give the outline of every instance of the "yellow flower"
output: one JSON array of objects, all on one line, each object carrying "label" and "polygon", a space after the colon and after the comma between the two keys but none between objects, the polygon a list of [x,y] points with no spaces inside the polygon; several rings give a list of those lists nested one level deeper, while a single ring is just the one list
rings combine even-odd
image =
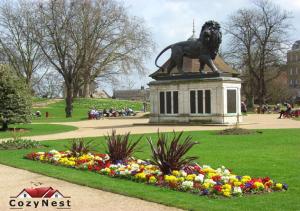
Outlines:
[{"label": "yellow flower", "polygon": [[157,182],[157,179],[153,176],[152,175],[149,179],[149,183],[152,183],[153,184]]},{"label": "yellow flower", "polygon": [[211,183],[205,183],[207,182],[203,183],[203,188],[208,189],[211,185]]},{"label": "yellow flower", "polygon": [[281,190],[283,186],[281,183],[276,183],[276,187],[275,185],[276,189]]},{"label": "yellow flower", "polygon": [[179,182],[183,182],[185,180],[184,177],[180,177],[177,179]]},{"label": "yellow flower", "polygon": [[240,186],[242,183],[238,181],[236,181],[235,183],[234,181],[234,186]]},{"label": "yellow flower", "polygon": [[264,187],[263,183],[259,182],[255,182],[254,184],[256,187],[256,189],[264,188]]},{"label": "yellow flower", "polygon": [[230,178],[230,182],[233,183],[238,182],[238,179],[236,178]]},{"label": "yellow flower", "polygon": [[229,191],[224,191],[223,194],[224,196],[229,197],[231,196],[231,192]]},{"label": "yellow flower", "polygon": [[209,172],[207,175],[207,178],[212,178],[212,177],[217,175],[217,174],[213,172]]},{"label": "yellow flower", "polygon": [[186,176],[186,180],[191,181],[193,181],[195,179],[196,175],[194,174],[190,174]]},{"label": "yellow flower", "polygon": [[175,176],[171,175],[165,175],[164,180],[167,182],[176,183],[178,180]]},{"label": "yellow flower", "polygon": [[251,178],[250,176],[249,176],[243,176],[241,182],[244,184],[252,179]]},{"label": "yellow flower", "polygon": [[231,185],[229,184],[224,184],[222,187],[222,191],[227,192],[227,191],[231,191]]},{"label": "yellow flower", "polygon": [[210,167],[208,167],[201,170],[204,172],[207,173],[215,173],[215,170]]},{"label": "yellow flower", "polygon": [[135,178],[143,180],[147,179],[146,178],[146,174],[142,172],[141,173],[137,173],[135,176]]},{"label": "yellow flower", "polygon": [[180,175],[180,172],[176,170],[173,170],[172,172],[172,176],[173,175],[177,177]]}]

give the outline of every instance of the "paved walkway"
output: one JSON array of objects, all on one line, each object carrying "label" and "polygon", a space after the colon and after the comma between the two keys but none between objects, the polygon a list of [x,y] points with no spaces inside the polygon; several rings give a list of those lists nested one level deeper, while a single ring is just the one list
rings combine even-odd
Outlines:
[{"label": "paved walkway", "polygon": [[[111,211],[109,210],[119,211],[175,211],[180,209],[174,208],[134,198],[124,196],[116,194],[82,186],[33,173],[23,170],[10,167],[4,165],[0,165],[0,176],[1,180],[0,187],[0,210],[3,211],[13,210],[9,208],[9,204],[10,196],[15,196],[20,193],[23,188],[37,187],[34,185],[39,185],[43,187],[52,187],[59,190],[64,196],[71,196],[71,211]],[[38,209],[32,208],[25,208],[24,210],[43,210],[47,211],[52,210],[59,210],[55,208],[42,208]]]},{"label": "paved walkway", "polygon": [[[162,132],[180,131],[215,130],[221,130],[228,127],[233,127],[231,126],[190,126],[186,125],[182,126],[178,125],[146,125],[149,119],[143,118],[117,119],[112,118],[108,119],[94,120],[89,120],[77,122],[61,122],[57,124],[77,126],[78,130],[63,133],[46,135],[36,136],[29,137],[30,139],[39,141],[46,140],[51,140],[71,138],[87,137],[91,137],[107,135],[108,132],[111,132],[111,128],[115,128],[119,134],[120,133],[131,132],[131,134],[135,134],[154,133],[158,130]],[[250,129],[263,129],[286,128],[300,128],[300,121],[296,121],[291,119],[279,119],[277,114],[252,114],[243,117],[243,122],[239,127]]]}]

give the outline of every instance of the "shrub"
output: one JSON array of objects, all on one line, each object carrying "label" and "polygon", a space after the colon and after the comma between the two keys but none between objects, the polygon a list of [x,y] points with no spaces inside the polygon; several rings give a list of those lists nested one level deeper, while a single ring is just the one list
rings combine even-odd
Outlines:
[{"label": "shrub", "polygon": [[89,153],[92,149],[93,145],[92,147],[93,140],[87,142],[82,139],[83,138],[79,138],[77,139],[73,139],[71,146],[68,147],[70,152],[71,152],[70,155],[76,157],[78,157],[84,154],[85,154]]},{"label": "shrub", "polygon": [[112,130],[112,134],[105,137],[107,146],[107,148],[106,152],[110,157],[111,162],[114,163],[123,162],[130,158],[136,150],[136,147],[140,140],[141,140],[142,136],[136,141],[130,143],[129,139],[130,135],[130,131],[124,135],[116,135],[116,130]]},{"label": "shrub", "polygon": [[17,76],[14,72],[9,66],[5,65],[0,65],[0,123],[3,131],[7,131],[9,124],[22,123],[26,123],[30,122],[31,102],[31,97],[30,92],[27,86],[23,80],[17,77]]},{"label": "shrub", "polygon": [[181,135],[182,137],[183,132],[181,132],[177,135],[173,131],[173,137],[169,145],[168,137],[164,134],[160,134],[158,131],[158,140],[156,146],[152,142],[151,138],[147,138],[151,148],[152,154],[152,158],[151,163],[159,167],[163,174],[170,174],[174,170],[179,170],[188,165],[193,161],[197,159],[197,157],[183,157],[194,145],[198,144],[197,142],[193,142],[191,136],[186,137],[182,143],[180,143]]},{"label": "shrub", "polygon": [[18,139],[11,139],[4,141],[3,140],[0,144],[0,149],[4,150],[13,149],[22,149],[37,148],[43,146],[38,142],[33,140],[17,138]]}]

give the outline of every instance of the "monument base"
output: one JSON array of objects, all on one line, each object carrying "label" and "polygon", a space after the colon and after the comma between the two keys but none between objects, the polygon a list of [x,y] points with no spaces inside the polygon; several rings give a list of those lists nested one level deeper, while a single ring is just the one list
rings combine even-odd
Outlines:
[{"label": "monument base", "polygon": [[230,124],[234,124],[242,122],[240,89],[241,89],[241,79],[233,77],[220,77],[196,78],[192,78],[188,77],[175,79],[175,78],[149,82],[150,92],[150,102],[151,104],[150,123],[173,123],[214,124],[222,124],[226,125]]}]

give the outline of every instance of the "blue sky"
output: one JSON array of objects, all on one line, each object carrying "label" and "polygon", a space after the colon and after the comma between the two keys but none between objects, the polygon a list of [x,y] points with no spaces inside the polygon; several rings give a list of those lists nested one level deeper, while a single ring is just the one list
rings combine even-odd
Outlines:
[{"label": "blue sky", "polygon": [[[253,1],[249,0],[169,0],[121,0],[125,5],[127,7],[130,14],[136,16],[143,18],[146,26],[152,33],[154,42],[156,43],[156,48],[147,62],[146,66],[149,72],[145,77],[132,76],[126,77],[127,81],[134,81],[134,87],[137,88],[148,83],[152,79],[147,76],[156,70],[154,63],[154,60],[157,54],[166,46],[170,44],[188,39],[192,34],[192,23],[194,18],[196,34],[198,36],[203,23],[208,20],[216,20],[221,24],[227,21],[228,17],[236,11],[241,8],[249,7],[253,5]],[[291,33],[291,40],[293,41],[300,40],[300,0],[271,0],[273,2],[291,13],[294,18],[291,21],[294,29]],[[158,63],[163,63],[167,56],[160,59]],[[123,87],[126,87],[126,80],[123,80]],[[222,38],[224,39],[223,43],[226,43],[226,36]],[[224,44],[223,48],[226,47]]]}]

